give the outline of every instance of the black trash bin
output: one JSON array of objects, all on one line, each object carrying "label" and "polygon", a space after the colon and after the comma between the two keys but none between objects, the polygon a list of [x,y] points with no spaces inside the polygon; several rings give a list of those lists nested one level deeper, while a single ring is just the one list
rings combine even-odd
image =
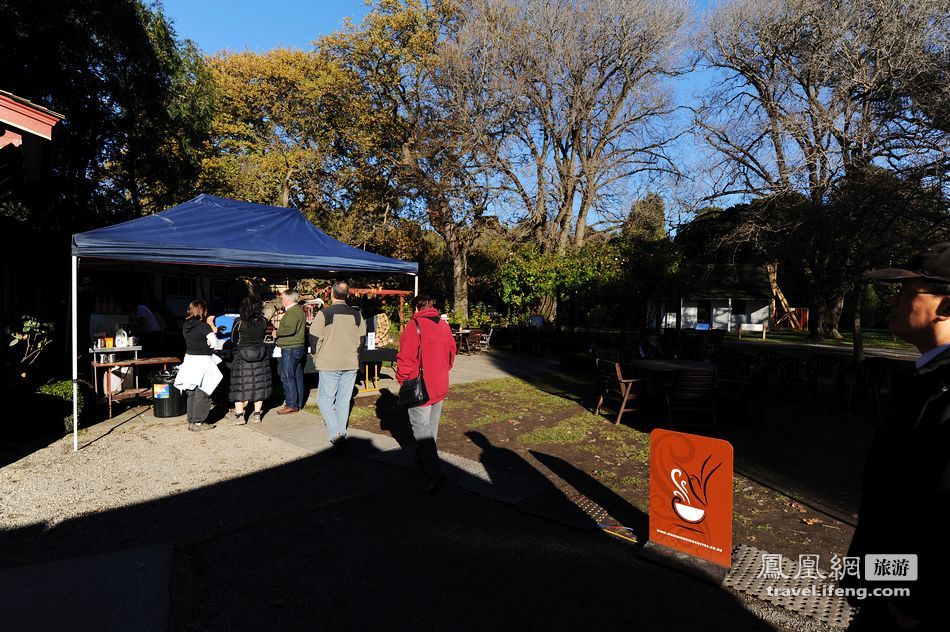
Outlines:
[{"label": "black trash bin", "polygon": [[186,398],[174,385],[177,372],[169,371],[161,371],[154,374],[151,379],[153,387],[153,413],[156,418],[167,418],[181,416],[186,413]]}]

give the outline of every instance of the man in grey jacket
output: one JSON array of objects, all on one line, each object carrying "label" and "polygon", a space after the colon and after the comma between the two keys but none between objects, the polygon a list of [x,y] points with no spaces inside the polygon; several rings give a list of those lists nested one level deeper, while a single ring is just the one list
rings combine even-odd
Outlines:
[{"label": "man in grey jacket", "polygon": [[359,365],[358,354],[366,339],[366,324],[358,310],[346,304],[348,293],[348,283],[339,281],[332,285],[332,303],[315,314],[309,330],[314,356],[314,364],[319,374],[318,403],[331,443],[340,451],[345,438],[350,406]]}]

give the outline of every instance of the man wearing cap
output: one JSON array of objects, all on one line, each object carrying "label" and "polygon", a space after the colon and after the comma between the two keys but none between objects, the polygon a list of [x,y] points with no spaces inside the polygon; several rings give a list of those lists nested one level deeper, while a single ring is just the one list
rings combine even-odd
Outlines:
[{"label": "man wearing cap", "polygon": [[[892,410],[875,436],[868,458],[864,476],[859,520],[848,555],[861,557],[860,581],[849,581],[845,584],[868,589],[868,599],[852,599],[852,604],[861,607],[852,628],[856,630],[925,630],[946,629],[944,605],[947,599],[944,589],[950,576],[950,472],[950,241],[931,247],[901,267],[868,272],[868,279],[902,284],[893,304],[889,325],[892,333],[917,347],[920,355],[911,371],[894,379]],[[869,591],[880,589],[909,589],[909,596],[872,596]],[[912,569],[900,561],[916,554],[917,580],[910,580]],[[893,559],[865,558],[869,556],[894,555]]]}]

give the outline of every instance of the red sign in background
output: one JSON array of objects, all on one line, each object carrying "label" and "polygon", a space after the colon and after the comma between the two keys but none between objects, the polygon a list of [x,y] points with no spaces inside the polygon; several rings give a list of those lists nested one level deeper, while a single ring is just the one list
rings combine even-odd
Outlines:
[{"label": "red sign in background", "polygon": [[732,534],[733,448],[728,442],[713,438],[659,429],[651,431],[650,474],[650,541],[711,561],[726,567],[731,567]]}]

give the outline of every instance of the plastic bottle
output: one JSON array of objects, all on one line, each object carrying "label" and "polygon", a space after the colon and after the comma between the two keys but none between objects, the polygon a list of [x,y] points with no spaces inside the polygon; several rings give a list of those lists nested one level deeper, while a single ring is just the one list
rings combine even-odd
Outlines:
[{"label": "plastic bottle", "polygon": [[114,343],[116,347],[124,347],[128,346],[128,334],[123,328],[119,327],[116,332],[115,339]]}]

